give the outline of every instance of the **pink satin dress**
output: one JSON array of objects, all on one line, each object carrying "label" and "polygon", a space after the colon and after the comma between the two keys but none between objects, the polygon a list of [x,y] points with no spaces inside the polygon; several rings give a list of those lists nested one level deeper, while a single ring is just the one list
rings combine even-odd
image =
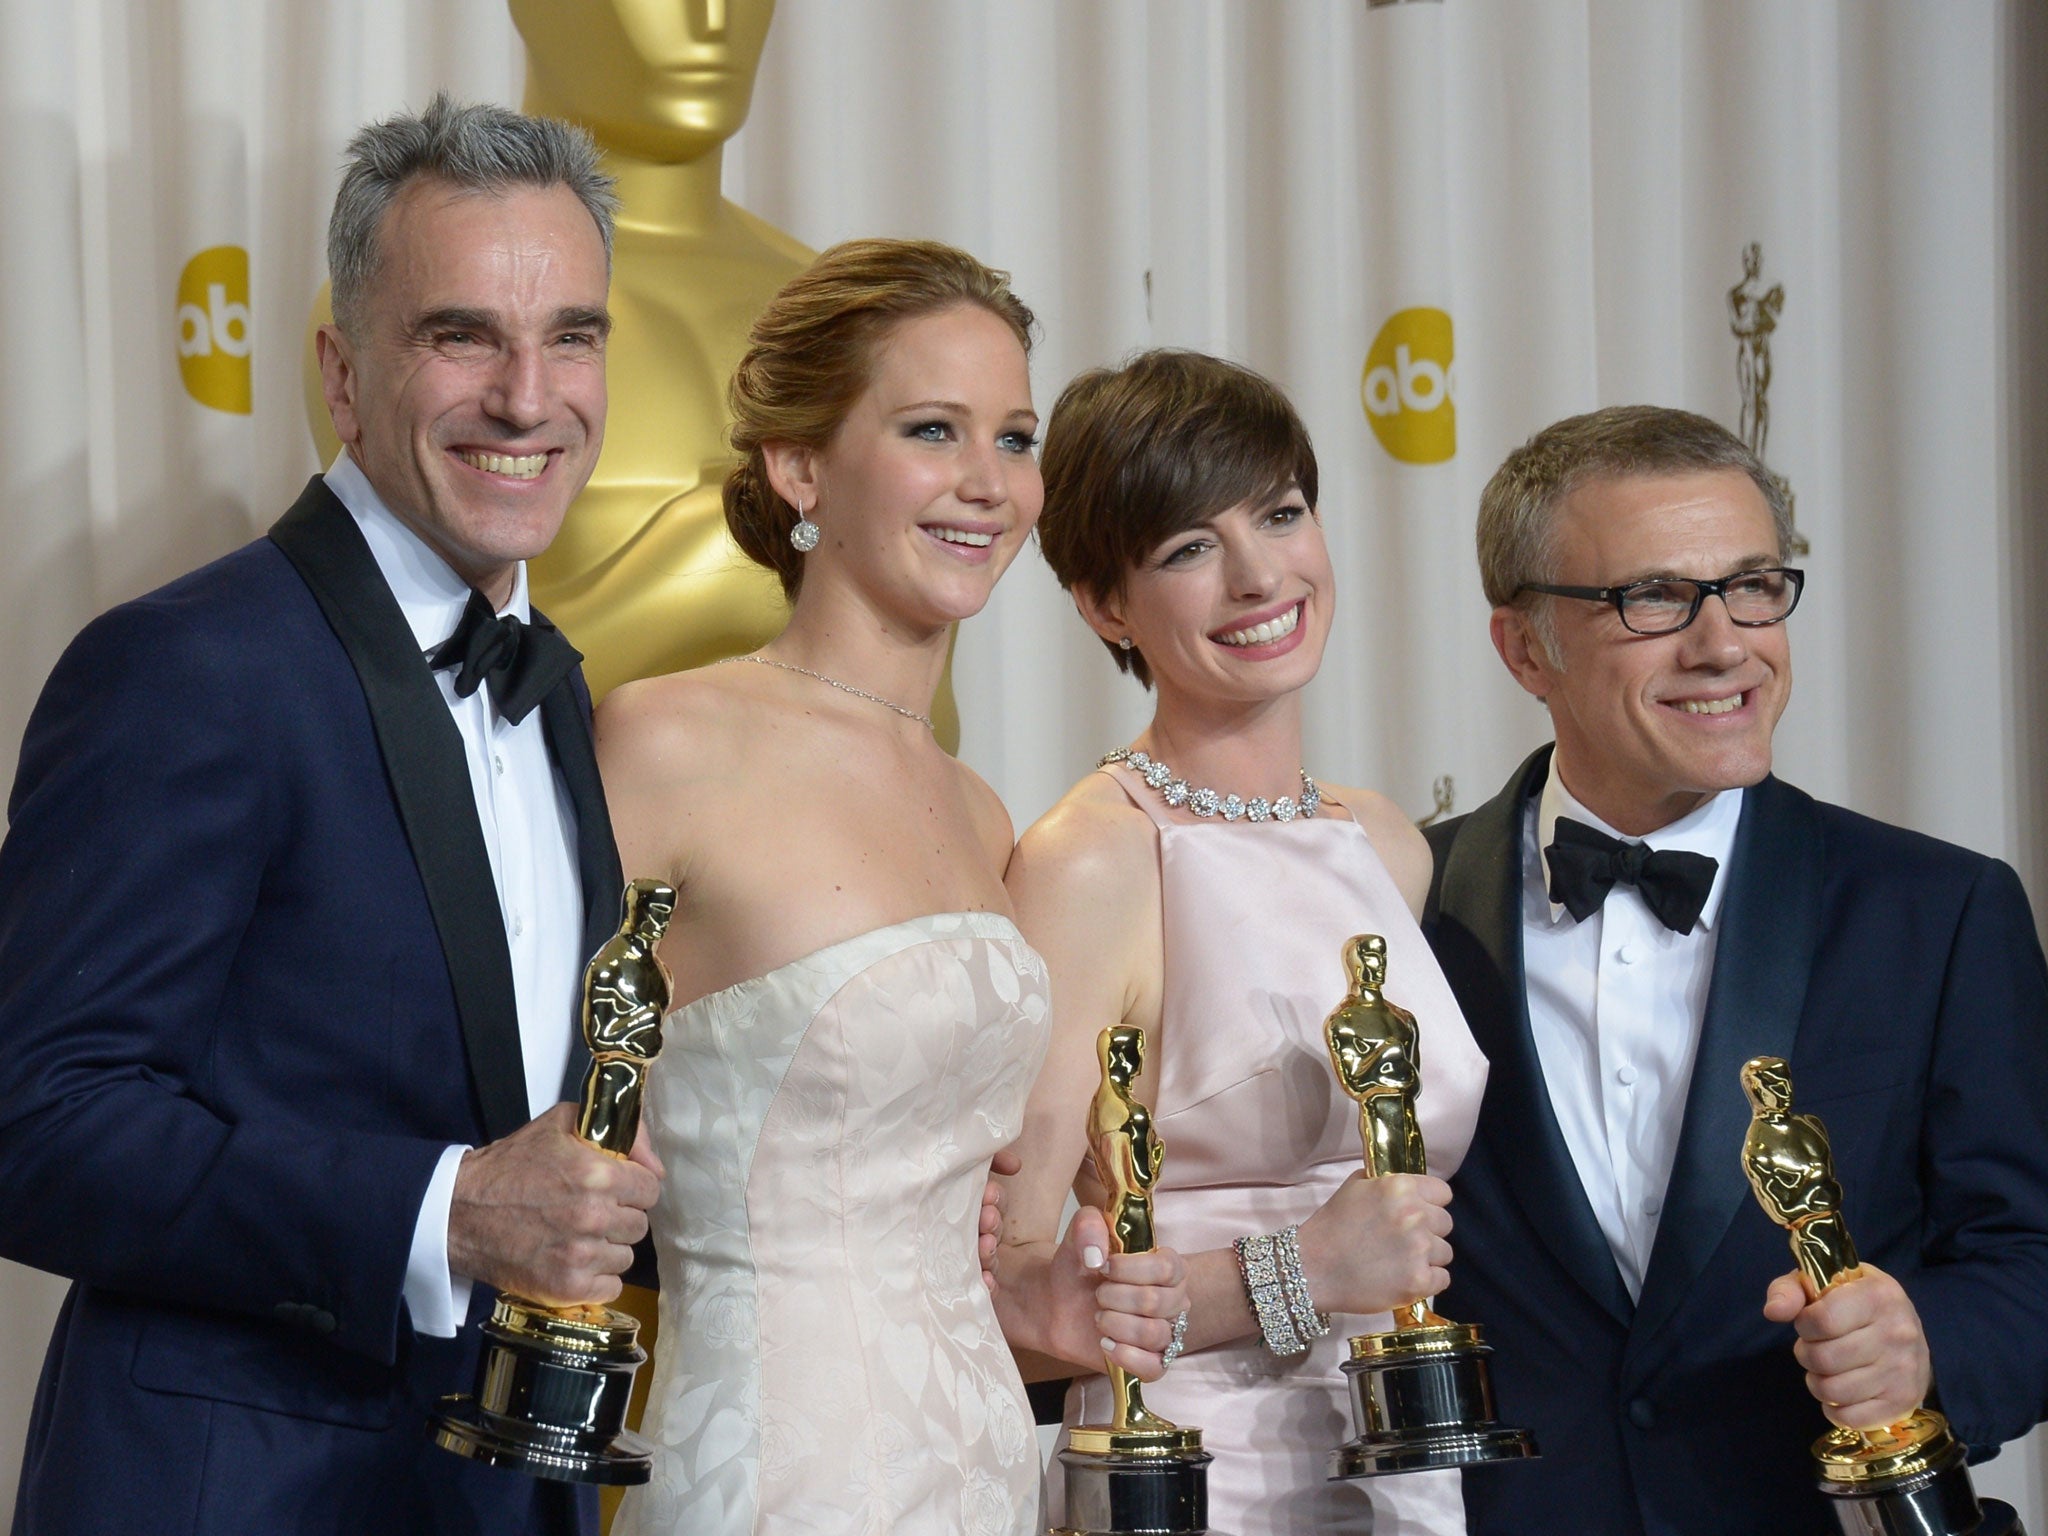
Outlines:
[{"label": "pink satin dress", "polygon": [[[1343,815],[1280,823],[1176,822],[1136,775],[1119,766],[1107,770],[1159,829],[1165,973],[1161,1024],[1148,1049],[1154,1116],[1166,1152],[1154,1203],[1158,1240],[1186,1253],[1229,1247],[1234,1238],[1305,1221],[1363,1161],[1356,1106],[1335,1083],[1321,1029],[1348,989],[1341,948],[1351,934],[1377,932],[1389,950],[1387,994],[1420,1021],[1422,1086],[1418,1107],[1432,1173],[1448,1177],[1469,1147],[1488,1068],[1415,920],[1363,828]],[[1214,1460],[1208,1474],[1211,1530],[1231,1536],[1294,1536],[1306,1532],[1391,1536],[1463,1536],[1465,1521],[1457,1471],[1423,1472],[1346,1484],[1326,1481],[1327,1453],[1354,1434],[1343,1363],[1347,1337],[1391,1326],[1385,1315],[1334,1315],[1331,1332],[1304,1354],[1281,1360],[1253,1338],[1183,1356],[1145,1394],[1148,1406],[1180,1424],[1200,1427]],[[1066,1423],[1104,1422],[1109,1409],[1107,1378],[1093,1376],[1069,1391]],[[1058,1507],[1060,1476],[1055,1463],[1048,1493]]]}]

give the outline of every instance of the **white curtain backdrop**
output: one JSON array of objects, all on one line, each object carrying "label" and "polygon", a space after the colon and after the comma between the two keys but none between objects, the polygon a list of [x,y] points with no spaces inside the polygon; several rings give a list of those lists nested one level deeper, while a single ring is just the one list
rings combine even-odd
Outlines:
[{"label": "white curtain backdrop", "polygon": [[[2036,0],[782,0],[747,127],[726,153],[727,194],[811,246],[871,233],[942,237],[1009,269],[1045,327],[1033,370],[1041,413],[1075,371],[1148,345],[1186,345],[1235,356],[1285,384],[1316,438],[1343,606],[1310,714],[1308,767],[1321,777],[1385,788],[1419,817],[1446,775],[1462,811],[1491,795],[1547,726],[1490,652],[1470,539],[1478,490],[1506,450],[1551,419],[1606,403],[1654,399],[1737,423],[1741,405],[1728,301],[1751,241],[1784,298],[1772,344],[1769,456],[1793,486],[1811,580],[1794,629],[1800,685],[1780,734],[1780,772],[1821,796],[2014,860],[2048,906],[2048,665],[2041,661],[2048,552],[2037,509],[2048,475],[2043,403],[2048,45]],[[302,414],[299,353],[340,148],[354,125],[444,88],[516,105],[524,57],[500,0],[0,0],[0,422],[0,787],[32,702],[61,648],[91,615],[260,533],[316,466]],[[1005,795],[1020,828],[1146,717],[1143,694],[1120,678],[1032,555],[961,636],[955,672],[965,755]],[[57,1280],[0,1264],[0,1517],[4,1519]],[[2044,1463],[2032,1444],[1979,1476],[2041,1525]]]}]

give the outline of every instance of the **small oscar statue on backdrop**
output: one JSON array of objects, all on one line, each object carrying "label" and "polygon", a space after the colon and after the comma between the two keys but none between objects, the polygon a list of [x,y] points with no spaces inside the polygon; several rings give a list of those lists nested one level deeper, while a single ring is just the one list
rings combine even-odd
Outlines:
[{"label": "small oscar statue on backdrop", "polygon": [[[1058,1458],[1064,1472],[1067,1523],[1056,1536],[1198,1536],[1207,1531],[1206,1465],[1213,1459],[1203,1449],[1200,1429],[1180,1427],[1152,1412],[1143,1401],[1140,1383],[1112,1361],[1106,1361],[1113,1398],[1110,1424],[1074,1426]],[[1102,1080],[1091,1106],[1088,1133],[1094,1165],[1106,1193],[1112,1254],[1141,1253],[1153,1250],[1152,1194],[1165,1153],[1146,1106],[1134,1098],[1133,1085],[1142,1068],[1146,1035],[1140,1028],[1112,1025],[1097,1037]]]},{"label": "small oscar statue on backdrop", "polygon": [[[1486,1356],[1492,1354],[1478,1326],[1447,1321],[1421,1298],[1395,1309],[1393,1330],[1353,1337],[1343,1369],[1349,1381],[1358,1436],[1330,1453],[1329,1477],[1341,1480],[1426,1469],[1532,1458],[1538,1453],[1529,1431],[1498,1424]],[[1424,1142],[1415,1107],[1421,1089],[1419,1035],[1415,1017],[1384,997],[1388,954],[1382,936],[1366,934],[1345,941],[1344,956],[1350,980],[1349,994],[1324,1023],[1332,1067],[1344,1092],[1358,1103],[1366,1176],[1427,1173]]]},{"label": "small oscar statue on backdrop", "polygon": [[[1773,371],[1771,344],[1786,298],[1782,283],[1766,286],[1761,274],[1763,260],[1760,242],[1749,242],[1742,253],[1743,279],[1729,291],[1730,331],[1738,342],[1738,381],[1741,397],[1741,437],[1759,462],[1764,462],[1770,426],[1769,390]],[[1794,514],[1795,496],[1786,478],[1767,468],[1766,472],[1782,496],[1789,521]],[[1810,542],[1794,525],[1788,541],[1787,554],[1796,558],[1810,553]]]},{"label": "small oscar statue on backdrop", "polygon": [[[554,1480],[619,1485],[645,1483],[651,1475],[651,1446],[623,1427],[635,1370],[647,1357],[638,1344],[638,1319],[594,1303],[554,1307],[503,1293],[484,1327],[485,1341],[474,1397],[446,1397],[430,1428],[435,1444],[460,1456]],[[666,884],[642,878],[626,887],[621,925],[586,966],[580,1024],[593,1059],[583,1081],[578,1135],[613,1156],[628,1157],[638,1131],[646,1069],[660,1049],[660,1029],[672,995],[671,976],[656,951],[675,908],[676,892]]]},{"label": "small oscar statue on backdrop", "polygon": [[[1922,1406],[1891,1426],[1859,1430],[1835,1427],[1812,1445],[1819,1487],[1832,1497],[1840,1529],[1849,1536],[2025,1536],[2017,1514],[2000,1500],[1977,1500],[1965,1462],[1965,1447],[1953,1437],[1942,1414]],[[1773,1221],[1786,1228],[1799,1273],[1810,1298],[1856,1276],[1859,1260],[1845,1223],[1826,1128],[1816,1116],[1792,1113],[1792,1086],[1786,1062],[1776,1057],[1757,1057],[1742,1066],[1741,1080],[1754,1112],[1742,1151],[1743,1169],[1760,1204]]]}]

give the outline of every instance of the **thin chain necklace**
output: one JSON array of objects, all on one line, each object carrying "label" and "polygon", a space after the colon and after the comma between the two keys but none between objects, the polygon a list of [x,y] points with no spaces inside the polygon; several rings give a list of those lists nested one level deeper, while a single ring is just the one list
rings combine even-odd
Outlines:
[{"label": "thin chain necklace", "polygon": [[1300,802],[1286,796],[1271,802],[1260,796],[1247,800],[1233,793],[1222,794],[1212,788],[1191,786],[1165,763],[1142,751],[1120,748],[1106,753],[1098,761],[1097,768],[1124,762],[1172,808],[1185,807],[1198,817],[1210,818],[1220,814],[1227,822],[1242,819],[1255,823],[1315,818],[1323,798],[1319,787],[1303,768],[1298,770],[1302,786]]},{"label": "thin chain necklace", "polygon": [[906,718],[918,722],[929,730],[936,730],[929,715],[916,712],[862,689],[812,670],[756,654],[748,654],[724,658],[720,662],[745,662],[763,665],[802,675],[817,680],[843,692],[885,707]]}]

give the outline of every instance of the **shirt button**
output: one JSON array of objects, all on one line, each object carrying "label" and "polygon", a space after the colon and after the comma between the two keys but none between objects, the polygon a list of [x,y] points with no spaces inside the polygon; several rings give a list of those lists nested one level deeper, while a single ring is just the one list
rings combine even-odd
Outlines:
[{"label": "shirt button", "polygon": [[502,775],[506,772],[505,763],[502,754],[493,754],[493,765],[497,774]]},{"label": "shirt button", "polygon": [[510,928],[512,937],[516,939],[523,936],[524,928],[524,921],[522,915],[516,913],[512,916]]},{"label": "shirt button", "polygon": [[1624,1086],[1630,1086],[1636,1081],[1637,1075],[1636,1069],[1629,1065],[1624,1064],[1617,1068],[1615,1074],[1616,1080]]},{"label": "shirt button", "polygon": [[1633,944],[1624,944],[1617,951],[1615,957],[1620,964],[1626,966],[1631,966],[1636,963],[1639,957],[1639,950]]},{"label": "shirt button", "polygon": [[1648,1216],[1656,1216],[1661,1209],[1661,1199],[1655,1196],[1651,1196],[1643,1199],[1641,1206],[1643,1213]]}]

